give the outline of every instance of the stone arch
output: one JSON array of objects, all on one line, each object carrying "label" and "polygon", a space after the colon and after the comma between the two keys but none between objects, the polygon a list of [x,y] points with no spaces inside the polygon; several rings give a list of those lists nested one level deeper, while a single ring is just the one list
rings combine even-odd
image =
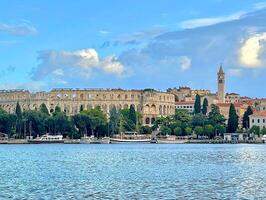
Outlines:
[{"label": "stone arch", "polygon": [[161,104],[159,107],[159,114],[162,115],[163,113],[163,109]]},{"label": "stone arch", "polygon": [[105,104],[102,105],[102,110],[105,112],[107,112],[107,105]]},{"label": "stone arch", "polygon": [[87,106],[87,110],[89,110],[93,108],[93,105],[92,104],[88,104]]},{"label": "stone arch", "polygon": [[152,104],[151,108],[151,112],[154,113],[156,113],[156,105],[154,104]]},{"label": "stone arch", "polygon": [[154,124],[156,120],[155,117],[152,117],[151,120],[151,124]]},{"label": "stone arch", "polygon": [[122,109],[122,105],[120,104],[117,105],[117,110],[121,110]]},{"label": "stone arch", "polygon": [[113,104],[110,104],[109,107],[109,113],[115,106],[115,108],[117,107]]},{"label": "stone arch", "polygon": [[163,109],[163,115],[166,115],[166,106],[164,104]]},{"label": "stone arch", "polygon": [[144,112],[149,113],[150,111],[150,106],[147,104],[146,103],[144,110]]},{"label": "stone arch", "polygon": [[145,122],[145,124],[150,124],[150,118],[148,117],[146,117]]},{"label": "stone arch", "polygon": [[128,109],[128,104],[124,104],[123,109]]},{"label": "stone arch", "polygon": [[142,110],[142,108],[140,104],[138,104],[137,107],[137,112],[141,112]]},{"label": "stone arch", "polygon": [[133,107],[136,111],[136,106],[133,104],[129,105],[132,106],[133,106]]}]

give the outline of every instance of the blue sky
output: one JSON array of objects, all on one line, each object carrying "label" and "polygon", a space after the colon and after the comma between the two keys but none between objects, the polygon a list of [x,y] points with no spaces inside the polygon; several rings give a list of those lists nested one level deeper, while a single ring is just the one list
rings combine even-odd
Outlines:
[{"label": "blue sky", "polygon": [[0,89],[23,88],[34,90],[47,90],[54,88],[152,88],[164,90],[170,87],[187,86],[199,89],[209,89],[216,92],[216,72],[220,64],[223,64],[227,77],[227,92],[234,92],[253,97],[266,97],[265,81],[266,73],[266,56],[265,52],[266,44],[266,2],[253,0],[206,0],[202,1],[194,0],[179,1],[175,0],[122,0],[100,0],[54,1],[50,0],[42,1],[28,0],[24,1],[0,0]]}]

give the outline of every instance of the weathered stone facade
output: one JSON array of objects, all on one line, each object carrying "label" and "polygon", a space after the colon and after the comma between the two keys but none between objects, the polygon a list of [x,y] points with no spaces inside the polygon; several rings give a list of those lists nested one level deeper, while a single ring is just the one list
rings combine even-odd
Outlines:
[{"label": "weathered stone facade", "polygon": [[151,124],[158,117],[172,115],[175,113],[175,96],[169,93],[150,90],[133,90],[111,89],[55,89],[48,92],[40,92],[32,93],[26,90],[4,90],[0,91],[0,107],[10,113],[14,113],[17,101],[19,102],[23,110],[37,110],[43,102],[47,107],[51,113],[57,105],[70,116],[78,113],[82,105],[85,110],[99,106],[100,106],[102,110],[108,114],[112,107],[116,107],[118,109],[129,108],[132,104],[137,111],[141,113],[143,117],[143,124]]}]

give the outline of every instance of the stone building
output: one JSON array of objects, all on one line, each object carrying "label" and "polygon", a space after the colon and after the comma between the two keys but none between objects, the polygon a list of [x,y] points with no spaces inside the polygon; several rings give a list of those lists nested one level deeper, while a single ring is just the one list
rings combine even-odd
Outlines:
[{"label": "stone building", "polygon": [[157,117],[172,115],[175,113],[175,97],[173,94],[151,90],[133,90],[111,89],[55,89],[48,92],[40,92],[32,93],[26,90],[4,90],[0,91],[0,107],[7,111],[9,113],[14,113],[15,111],[16,103],[19,102],[21,106],[22,110],[38,110],[41,104],[44,103],[50,112],[53,112],[56,106],[58,106],[68,115],[73,115],[78,113],[81,106],[86,110],[100,106],[101,109],[108,114],[112,107],[116,107],[118,109],[129,108],[132,104],[137,111],[141,113],[143,117],[143,124],[150,125],[154,122]]},{"label": "stone building", "polygon": [[261,127],[259,128],[261,129],[266,128],[266,111],[259,111],[261,112],[256,112],[252,115],[249,116],[250,123],[250,127],[257,126]]},{"label": "stone building", "polygon": [[219,103],[224,103],[225,101],[225,74],[221,65],[218,74],[217,72],[218,80],[217,78],[218,84],[218,92],[217,92]]}]

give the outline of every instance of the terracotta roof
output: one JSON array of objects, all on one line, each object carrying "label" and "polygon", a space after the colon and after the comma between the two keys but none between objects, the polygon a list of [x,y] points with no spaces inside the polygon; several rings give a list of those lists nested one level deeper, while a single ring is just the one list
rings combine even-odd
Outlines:
[{"label": "terracotta roof", "polygon": [[251,116],[258,117],[266,117],[266,111],[262,111],[260,112],[256,112]]},{"label": "terracotta roof", "polygon": [[[251,105],[248,103],[236,102],[238,103],[234,103],[235,108],[236,107],[240,107],[246,105]],[[231,103],[217,103],[217,106],[224,107],[230,107]]]},{"label": "terracotta roof", "polygon": [[177,102],[174,104],[178,105],[182,105],[193,104],[193,106],[195,102],[193,101],[187,101],[185,102]]}]

